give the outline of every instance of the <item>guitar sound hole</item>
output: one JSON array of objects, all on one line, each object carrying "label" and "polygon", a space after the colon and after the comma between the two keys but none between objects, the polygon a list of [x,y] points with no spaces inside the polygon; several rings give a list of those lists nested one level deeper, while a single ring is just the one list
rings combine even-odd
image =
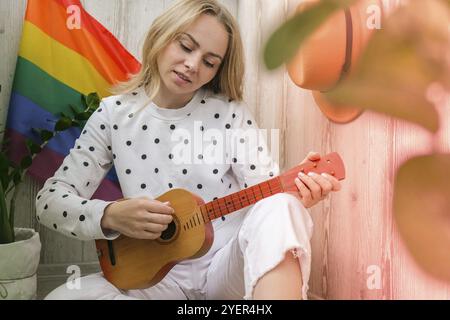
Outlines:
[{"label": "guitar sound hole", "polygon": [[166,241],[170,239],[175,236],[176,230],[176,225],[174,221],[173,220],[170,224],[169,222],[168,228],[162,232],[161,236],[160,237],[161,239]]}]

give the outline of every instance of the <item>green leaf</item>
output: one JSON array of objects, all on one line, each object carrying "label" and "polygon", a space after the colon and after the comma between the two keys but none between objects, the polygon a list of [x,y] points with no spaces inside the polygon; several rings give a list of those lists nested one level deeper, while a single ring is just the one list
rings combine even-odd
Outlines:
[{"label": "green leaf", "polygon": [[35,131],[39,134],[40,137],[43,142],[49,141],[54,135],[54,133],[50,131],[42,129],[32,129]]},{"label": "green leaf", "polygon": [[89,109],[96,110],[98,107],[100,103],[100,98],[96,92],[93,92],[88,95],[86,99],[87,105]]},{"label": "green leaf", "polygon": [[400,167],[395,178],[393,205],[394,216],[399,232],[412,256],[421,268],[436,278],[450,282],[450,171],[450,154],[436,154],[432,155],[420,156],[409,160]]},{"label": "green leaf", "polygon": [[75,127],[81,127],[81,123],[79,121],[73,120],[72,122],[72,126]]},{"label": "green leaf", "polygon": [[89,117],[93,114],[90,112],[81,112],[83,113],[79,113],[75,115],[75,119],[78,120],[84,121],[89,119]]},{"label": "green leaf", "polygon": [[28,151],[32,154],[36,154],[40,152],[41,151],[41,147],[37,144],[32,141],[33,140],[27,139],[26,144]]},{"label": "green leaf", "polygon": [[319,2],[318,4],[308,8],[289,19],[272,34],[267,42],[264,52],[264,60],[265,64],[269,70],[274,69],[287,62],[293,57],[305,39],[313,32],[334,12],[339,9],[350,6],[356,0],[328,0]]},{"label": "green leaf", "polygon": [[0,153],[0,176],[1,184],[3,188],[3,190],[7,190],[9,186],[11,180],[9,175],[10,169],[10,161],[6,156],[4,153]]},{"label": "green leaf", "polygon": [[22,180],[21,170],[19,167],[18,170],[17,168],[13,174],[13,181],[15,186],[17,186]]},{"label": "green leaf", "polygon": [[5,191],[0,183],[0,244],[4,244],[11,243],[14,241],[14,231],[10,226],[9,215],[6,204],[6,200]]},{"label": "green leaf", "polygon": [[81,103],[83,107],[83,110],[86,110],[88,107],[87,98],[86,96],[82,94],[81,97]]},{"label": "green leaf", "polygon": [[71,105],[69,105],[69,107],[74,115],[78,114],[79,112],[75,106]]},{"label": "green leaf", "polygon": [[21,161],[20,167],[24,170],[30,167],[32,163],[32,158],[31,156],[28,156],[24,157]]},{"label": "green leaf", "polygon": [[72,120],[69,118],[64,116],[56,123],[55,128],[56,131],[62,131],[66,130],[70,128],[72,124]]}]

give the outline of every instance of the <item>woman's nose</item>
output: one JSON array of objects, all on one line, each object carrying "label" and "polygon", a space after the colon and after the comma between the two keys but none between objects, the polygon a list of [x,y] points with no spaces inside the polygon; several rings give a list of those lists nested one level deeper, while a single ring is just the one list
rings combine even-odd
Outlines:
[{"label": "woman's nose", "polygon": [[198,57],[193,56],[186,58],[185,63],[186,68],[192,72],[197,72],[200,61],[199,62],[200,58]]}]

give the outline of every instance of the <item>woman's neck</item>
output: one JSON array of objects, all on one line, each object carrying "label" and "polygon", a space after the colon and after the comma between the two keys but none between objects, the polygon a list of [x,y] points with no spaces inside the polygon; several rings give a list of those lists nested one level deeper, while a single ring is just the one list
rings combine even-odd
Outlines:
[{"label": "woman's neck", "polygon": [[153,100],[153,101],[157,106],[161,108],[174,109],[178,109],[183,107],[187,104],[188,104],[195,94],[195,92],[184,95],[175,95],[165,91],[167,90],[160,89],[159,91]]}]

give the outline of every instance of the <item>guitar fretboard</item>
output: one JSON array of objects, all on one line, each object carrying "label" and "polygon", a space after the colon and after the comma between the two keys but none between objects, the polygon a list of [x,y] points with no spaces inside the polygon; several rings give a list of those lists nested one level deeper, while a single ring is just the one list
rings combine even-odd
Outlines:
[{"label": "guitar fretboard", "polygon": [[[193,218],[197,223],[205,223],[229,214],[246,207],[254,204],[264,198],[266,198],[278,193],[283,192],[282,186],[279,177],[276,177],[271,179],[247,188],[218,199],[206,203],[198,207],[198,211]],[[199,216],[200,212],[202,216]]]},{"label": "guitar fretboard", "polygon": [[318,174],[325,172],[340,180],[345,179],[345,169],[341,158],[335,151],[324,156],[318,161],[313,162],[311,161],[296,166],[278,176],[255,185],[223,197],[198,206],[194,213],[188,219],[184,221],[184,228],[187,229],[206,223],[246,207],[254,204],[260,200],[282,192],[298,192],[298,188],[295,184],[294,180],[299,172],[306,174],[310,172],[314,172]]}]

